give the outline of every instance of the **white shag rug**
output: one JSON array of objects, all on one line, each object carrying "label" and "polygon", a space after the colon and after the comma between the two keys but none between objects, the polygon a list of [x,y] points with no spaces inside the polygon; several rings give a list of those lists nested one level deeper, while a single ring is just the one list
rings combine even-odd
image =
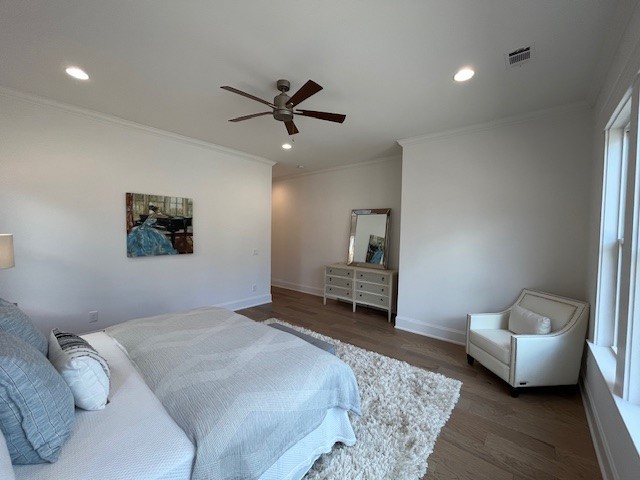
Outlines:
[{"label": "white shag rug", "polygon": [[427,458],[433,451],[438,434],[448,419],[459,398],[462,382],[410,365],[405,362],[363,349],[297,326],[272,318],[263,323],[279,323],[336,345],[337,356],[351,367],[357,380],[361,396],[362,416],[350,415],[357,441],[351,448],[338,443],[329,453],[321,456],[306,476],[305,480],[335,479],[364,480],[382,479],[405,480],[421,479],[427,471]]}]

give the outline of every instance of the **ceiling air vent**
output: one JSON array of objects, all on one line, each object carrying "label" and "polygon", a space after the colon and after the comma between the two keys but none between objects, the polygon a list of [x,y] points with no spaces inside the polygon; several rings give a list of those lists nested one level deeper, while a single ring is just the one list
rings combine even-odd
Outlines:
[{"label": "ceiling air vent", "polygon": [[507,67],[514,67],[519,66],[527,62],[531,59],[532,52],[532,48],[533,47],[529,46],[518,49],[506,54],[506,59]]}]

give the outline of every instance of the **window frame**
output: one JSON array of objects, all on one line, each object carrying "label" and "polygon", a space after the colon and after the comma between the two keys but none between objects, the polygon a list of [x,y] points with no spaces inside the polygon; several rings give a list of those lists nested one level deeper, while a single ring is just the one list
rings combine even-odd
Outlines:
[{"label": "window frame", "polygon": [[594,344],[603,347],[609,347],[615,361],[615,374],[613,379],[613,393],[631,404],[640,405],[640,165],[638,128],[640,117],[640,74],[614,114],[605,131],[604,163],[598,272],[595,313]]}]

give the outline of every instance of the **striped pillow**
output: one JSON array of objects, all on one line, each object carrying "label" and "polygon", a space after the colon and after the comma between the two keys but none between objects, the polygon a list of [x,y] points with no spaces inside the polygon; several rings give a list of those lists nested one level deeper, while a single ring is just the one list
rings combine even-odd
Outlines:
[{"label": "striped pillow", "polygon": [[110,374],[109,367],[105,359],[85,340],[74,334],[61,332],[57,329],[52,329],[49,339],[49,359],[68,385],[73,395],[76,407],[86,410],[99,410],[105,408],[110,387]]}]

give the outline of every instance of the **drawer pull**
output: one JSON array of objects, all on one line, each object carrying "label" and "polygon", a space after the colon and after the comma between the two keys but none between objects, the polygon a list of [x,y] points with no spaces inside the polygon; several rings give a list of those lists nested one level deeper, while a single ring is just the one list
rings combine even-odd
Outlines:
[{"label": "drawer pull", "polygon": [[383,287],[381,290],[381,292],[384,292],[385,291]]}]

